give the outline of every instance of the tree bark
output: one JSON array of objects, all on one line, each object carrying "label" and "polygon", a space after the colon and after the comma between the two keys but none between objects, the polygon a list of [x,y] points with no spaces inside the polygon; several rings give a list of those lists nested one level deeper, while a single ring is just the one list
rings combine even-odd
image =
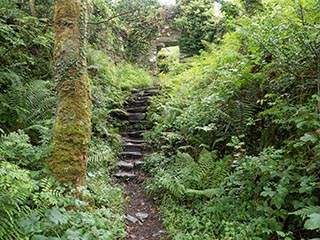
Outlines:
[{"label": "tree bark", "polygon": [[36,14],[35,5],[35,0],[29,0],[30,10],[30,11],[32,15],[32,16],[36,16],[37,12]]},{"label": "tree bark", "polygon": [[83,186],[86,182],[86,177],[87,157],[91,126],[91,104],[90,83],[87,72],[86,54],[87,36],[87,11],[88,5],[87,0],[56,0],[54,17],[55,35],[54,55],[55,65],[55,74],[57,97],[57,108],[56,117],[53,128],[52,147],[52,152],[49,164],[50,171],[52,176],[62,183],[67,183],[71,182],[73,187]]}]

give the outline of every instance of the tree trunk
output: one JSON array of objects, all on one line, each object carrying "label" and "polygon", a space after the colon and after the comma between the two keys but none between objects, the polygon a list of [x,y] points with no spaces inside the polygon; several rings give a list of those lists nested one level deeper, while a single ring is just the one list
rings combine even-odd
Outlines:
[{"label": "tree trunk", "polygon": [[37,12],[36,14],[35,5],[35,0],[29,0],[30,10],[32,16],[36,16]]},{"label": "tree trunk", "polygon": [[56,0],[54,17],[55,33],[54,57],[55,63],[55,71],[56,89],[58,96],[56,117],[53,128],[52,150],[52,154],[49,162],[49,166],[52,176],[62,183],[66,183],[71,182],[73,187],[82,186],[86,183],[86,165],[91,126],[91,105],[90,82],[87,74],[86,65],[87,16],[87,9],[88,5],[87,0]]}]

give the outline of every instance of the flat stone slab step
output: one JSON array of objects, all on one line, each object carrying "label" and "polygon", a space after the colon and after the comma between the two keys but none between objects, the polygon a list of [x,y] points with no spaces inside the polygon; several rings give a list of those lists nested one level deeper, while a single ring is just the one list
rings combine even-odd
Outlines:
[{"label": "flat stone slab step", "polygon": [[134,165],[132,162],[123,161],[119,161],[118,163],[117,161],[117,166],[122,169],[127,170],[133,170],[135,166]]},{"label": "flat stone slab step", "polygon": [[119,161],[117,164],[117,166],[121,169],[128,171],[132,170],[136,168],[139,168],[145,164],[145,161],[140,160],[137,160],[133,161]]},{"label": "flat stone slab step", "polygon": [[127,106],[134,107],[148,107],[148,101],[146,100],[137,100],[133,99],[127,102]]},{"label": "flat stone slab step", "polygon": [[140,139],[136,139],[128,138],[124,137],[123,139],[125,142],[126,143],[132,143],[139,144],[143,144],[146,142],[144,140]]},{"label": "flat stone slab step", "polygon": [[134,173],[130,172],[117,172],[119,173],[115,173],[114,176],[117,178],[126,180],[130,180],[138,178],[138,175]]},{"label": "flat stone slab step", "polygon": [[145,120],[146,118],[146,114],[144,113],[129,113],[128,116],[129,122],[132,120]]},{"label": "flat stone slab step", "polygon": [[125,151],[130,152],[138,152],[144,150],[146,147],[144,143],[136,143],[128,142],[124,144],[125,150]]},{"label": "flat stone slab step", "polygon": [[147,106],[138,106],[140,107],[136,107],[126,108],[125,111],[129,113],[143,113],[147,110]]},{"label": "flat stone slab step", "polygon": [[134,89],[132,90],[132,94],[137,94],[150,95],[154,95],[158,94],[160,90],[159,89],[158,87],[147,87],[149,88],[138,89]]},{"label": "flat stone slab step", "polygon": [[145,120],[138,120],[132,119],[127,121],[129,122],[127,123],[134,124],[141,124],[147,126],[149,126],[151,123],[149,121]]},{"label": "flat stone slab step", "polygon": [[121,152],[120,155],[121,159],[128,160],[134,160],[141,159],[143,158],[143,154],[140,152]]},{"label": "flat stone slab step", "polygon": [[150,100],[151,96],[139,95],[138,95],[131,97],[128,101],[130,102],[141,101],[146,103]]},{"label": "flat stone slab step", "polygon": [[147,131],[143,130],[138,130],[136,131],[130,131],[124,132],[120,132],[120,135],[124,137],[127,137],[135,139],[141,139],[143,138],[143,134]]}]

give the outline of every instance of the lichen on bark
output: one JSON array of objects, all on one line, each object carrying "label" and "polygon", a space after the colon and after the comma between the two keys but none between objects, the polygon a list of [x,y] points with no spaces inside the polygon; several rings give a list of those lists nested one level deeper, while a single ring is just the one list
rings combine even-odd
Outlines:
[{"label": "lichen on bark", "polygon": [[55,45],[54,50],[55,70],[55,74],[57,97],[57,108],[56,117],[53,128],[52,152],[49,165],[52,176],[62,183],[66,183],[71,182],[74,187],[85,185],[86,179],[86,163],[91,125],[91,105],[90,82],[88,77],[86,68],[87,10],[88,5],[87,0],[55,0]]}]

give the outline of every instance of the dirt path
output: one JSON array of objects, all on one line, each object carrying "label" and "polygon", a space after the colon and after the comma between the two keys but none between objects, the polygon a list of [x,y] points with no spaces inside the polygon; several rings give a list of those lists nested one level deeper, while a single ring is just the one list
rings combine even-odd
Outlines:
[{"label": "dirt path", "polygon": [[128,101],[125,115],[119,116],[119,118],[124,123],[122,131],[120,133],[125,143],[124,151],[120,154],[120,158],[117,164],[120,170],[114,175],[123,181],[126,198],[128,205],[125,212],[127,216],[126,225],[126,229],[127,235],[126,240],[147,240],[166,239],[166,233],[163,228],[162,223],[162,219],[152,199],[146,196],[144,181],[145,177],[140,167],[144,164],[144,154],[149,150],[143,139],[143,134],[151,127],[149,122],[146,119],[146,110],[148,106],[148,102],[149,98],[158,93],[156,88],[147,88],[133,91],[132,96]]},{"label": "dirt path", "polygon": [[[130,198],[130,202],[127,208],[126,212],[127,216],[132,216],[127,219],[126,225],[127,237],[126,239],[148,240],[149,239],[164,239],[166,234],[162,226],[162,219],[158,212],[153,200],[147,197],[144,188],[144,183],[139,183],[129,182],[125,185],[126,195]],[[132,217],[138,221],[134,223],[130,218]],[[141,217],[146,217],[142,214],[147,214],[148,216],[144,219]],[[140,214],[140,218],[136,216]]]}]

